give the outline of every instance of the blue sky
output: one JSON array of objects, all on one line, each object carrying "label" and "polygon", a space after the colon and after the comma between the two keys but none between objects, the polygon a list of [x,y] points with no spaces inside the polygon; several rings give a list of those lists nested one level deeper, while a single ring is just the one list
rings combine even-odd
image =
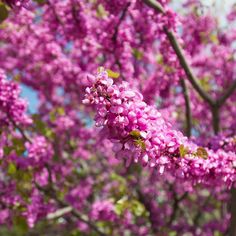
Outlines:
[{"label": "blue sky", "polygon": [[28,101],[28,109],[30,113],[36,113],[38,104],[38,100],[37,93],[33,90],[30,88],[26,86],[21,84],[20,86],[21,88],[21,95],[22,97],[27,99]]}]

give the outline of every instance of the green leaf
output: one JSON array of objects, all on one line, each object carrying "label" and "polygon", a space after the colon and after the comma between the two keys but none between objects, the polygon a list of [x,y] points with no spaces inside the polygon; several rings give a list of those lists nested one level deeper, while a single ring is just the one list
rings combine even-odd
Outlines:
[{"label": "green leaf", "polygon": [[35,0],[33,1],[41,5],[47,2],[45,1],[47,0]]},{"label": "green leaf", "polygon": [[127,197],[124,197],[122,198],[116,202],[115,207],[115,211],[117,215],[121,215],[123,214],[125,210],[129,209],[129,203]]},{"label": "green leaf", "polygon": [[133,138],[137,139],[141,137],[140,131],[138,130],[134,130],[130,132],[130,134]]},{"label": "green leaf", "polygon": [[19,231],[22,232],[27,232],[28,230],[28,226],[27,222],[25,218],[21,216],[15,216],[13,220],[14,226],[16,226]]},{"label": "green leaf", "polygon": [[4,150],[4,155],[9,155],[13,149],[14,148],[10,146],[6,146],[2,149]]},{"label": "green leaf", "polygon": [[21,139],[15,138],[12,140],[13,144],[13,149],[15,150],[16,154],[20,156],[21,155],[25,152],[25,150],[24,141]]},{"label": "green leaf", "polygon": [[63,115],[65,115],[65,111],[63,107],[58,107],[56,110],[58,114],[62,116]]},{"label": "green leaf", "polygon": [[163,56],[160,54],[159,53],[156,57],[156,59],[157,63],[162,65],[164,63]]},{"label": "green leaf", "polygon": [[58,107],[56,108],[50,112],[50,121],[54,122],[54,120],[55,122],[58,115],[61,116],[65,115],[65,111],[63,107]]},{"label": "green leaf", "polygon": [[32,118],[33,116],[34,123],[36,130],[42,133],[44,130],[46,126],[46,124],[42,121],[38,115],[33,115]]},{"label": "green leaf", "polygon": [[143,53],[137,49],[135,48],[133,49],[133,53],[134,57],[138,60],[141,60],[143,57]]},{"label": "green leaf", "polygon": [[112,172],[111,175],[111,179],[114,180],[115,180],[121,183],[126,184],[126,179],[123,177],[114,172]]},{"label": "green leaf", "polygon": [[127,180],[123,177],[113,172],[112,174],[111,172],[111,180],[115,182],[118,182],[118,185],[113,185],[115,186],[110,189],[112,195],[115,199],[116,200],[120,199],[129,192],[127,185]]},{"label": "green leaf", "polygon": [[103,18],[103,17],[108,15],[108,14],[104,8],[102,4],[99,4],[97,8],[97,15],[99,18]]},{"label": "green leaf", "polygon": [[136,146],[140,147],[142,150],[145,150],[146,148],[145,142],[140,138],[139,138],[134,141]]},{"label": "green leaf", "polygon": [[138,201],[137,200],[133,200],[132,203],[132,209],[131,207],[133,214],[134,212],[134,215],[138,216],[142,216],[145,212],[146,211],[144,205]]},{"label": "green leaf", "polygon": [[[55,134],[52,129],[49,128],[47,124],[40,119],[38,115],[33,115],[33,118],[36,131],[48,138],[51,139],[55,138]],[[60,112],[62,112],[61,110]]]},{"label": "green leaf", "polygon": [[177,232],[176,231],[172,231],[167,234],[170,236],[177,236]]},{"label": "green leaf", "polygon": [[223,234],[219,231],[214,231],[214,236],[223,236]]},{"label": "green leaf", "polygon": [[20,174],[17,175],[19,179],[20,178],[22,181],[29,182],[32,180],[32,173],[28,171],[22,170],[20,171],[19,169],[18,172]]},{"label": "green leaf", "polygon": [[107,71],[109,77],[115,79],[117,79],[120,75],[120,74],[109,69],[105,70]]},{"label": "green leaf", "polygon": [[52,139],[55,137],[55,133],[49,128],[45,128],[44,132],[43,133],[47,138]]},{"label": "green leaf", "polygon": [[187,147],[186,149],[182,143],[179,147],[180,157],[184,157],[187,153],[188,155],[188,151],[189,151]]},{"label": "green leaf", "polygon": [[75,139],[70,139],[69,142],[70,147],[74,149],[77,147],[77,143]]},{"label": "green leaf", "polygon": [[8,174],[13,175],[16,173],[17,169],[14,163],[10,163],[8,166]]},{"label": "green leaf", "polygon": [[210,82],[212,78],[210,75],[206,75],[202,77],[199,81],[199,82],[201,86],[202,87],[204,87],[202,88],[208,92],[209,90],[210,92],[211,86]]},{"label": "green leaf", "polygon": [[13,78],[14,81],[20,82],[21,77],[20,76],[19,74],[16,74]]},{"label": "green leaf", "polygon": [[169,74],[170,73],[176,72],[175,71],[175,69],[173,67],[169,66],[165,65],[167,66],[164,66],[164,68],[165,72]]},{"label": "green leaf", "polygon": [[55,122],[56,120],[56,115],[55,111],[51,111],[49,115],[50,116],[50,120],[51,122]]},{"label": "green leaf", "polygon": [[219,42],[218,38],[216,34],[211,34],[210,36],[210,40],[215,44],[219,44]]},{"label": "green leaf", "polygon": [[2,23],[6,18],[7,20],[7,18],[9,14],[8,10],[6,6],[6,5],[1,2],[0,3],[0,23]]},{"label": "green leaf", "polygon": [[199,157],[206,159],[208,158],[208,154],[206,150],[202,147],[199,147],[197,150],[196,155]]}]

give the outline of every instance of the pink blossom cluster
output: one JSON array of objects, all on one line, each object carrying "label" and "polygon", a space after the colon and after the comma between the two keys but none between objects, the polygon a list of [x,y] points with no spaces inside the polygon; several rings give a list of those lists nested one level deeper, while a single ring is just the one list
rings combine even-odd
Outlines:
[{"label": "pink blossom cluster", "polygon": [[31,200],[30,204],[27,205],[27,208],[25,212],[24,213],[24,217],[25,215],[27,219],[27,223],[30,228],[33,228],[36,222],[46,217],[47,213],[50,212],[51,209],[53,209],[50,204],[51,203],[46,203],[44,202],[42,194],[36,189],[34,189],[31,194]]},{"label": "pink blossom cluster", "polygon": [[29,142],[26,143],[26,148],[28,153],[27,157],[28,156],[30,163],[32,160],[32,163],[30,164],[37,165],[43,165],[48,162],[49,162],[52,157],[53,153],[52,147],[51,146],[44,136],[37,136],[31,140],[31,143]]},{"label": "pink blossom cluster", "polygon": [[87,33],[88,33],[89,23],[87,20],[85,10],[86,12],[86,5],[82,2],[84,1],[77,1],[73,0],[59,1],[57,0],[52,3],[48,5],[46,10],[47,14],[45,14],[44,18],[45,20],[49,20],[51,24],[49,26],[53,31],[55,30],[59,32],[63,37],[67,35],[69,39],[80,38],[86,37]]},{"label": "pink blossom cluster", "polygon": [[83,100],[84,104],[92,104],[96,105],[97,112],[95,117],[96,125],[104,127],[101,132],[114,143],[113,150],[115,151],[117,158],[125,160],[128,166],[133,162],[140,162],[145,165],[159,169],[160,174],[170,171],[178,177],[185,179],[190,179],[196,183],[203,182],[207,183],[211,180],[223,181],[230,185],[235,180],[236,176],[235,163],[236,165],[236,155],[232,152],[227,153],[222,150],[215,152],[209,149],[205,149],[187,140],[181,132],[173,130],[170,124],[163,119],[161,113],[156,110],[153,106],[148,106],[143,100],[142,95],[138,92],[130,89],[128,83],[115,84],[106,71],[101,71],[96,77],[88,75],[89,81],[93,83],[92,87],[87,88],[85,99]]},{"label": "pink blossom cluster", "polygon": [[92,188],[93,182],[91,178],[87,178],[87,179],[80,181],[80,183],[73,187],[68,193],[65,198],[74,208],[79,210],[83,208],[86,202],[86,201],[92,193]]},{"label": "pink blossom cluster", "polygon": [[90,214],[92,219],[95,220],[113,221],[118,217],[116,217],[114,204],[110,201],[109,200],[105,200],[103,201],[99,200],[95,202],[94,203],[92,206],[91,212]]},{"label": "pink blossom cluster", "polygon": [[12,122],[25,125],[31,123],[31,119],[27,116],[26,112],[27,106],[27,101],[21,98],[20,97],[20,89],[18,85],[14,82],[8,80],[3,70],[1,70],[0,73],[0,111],[1,109],[0,118],[0,125],[8,124]]}]

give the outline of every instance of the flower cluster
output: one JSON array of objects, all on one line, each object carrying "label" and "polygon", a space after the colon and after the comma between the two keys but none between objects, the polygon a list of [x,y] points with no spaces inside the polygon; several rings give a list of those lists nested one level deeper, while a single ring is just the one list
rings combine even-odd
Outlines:
[{"label": "flower cluster", "polygon": [[31,229],[40,218],[44,218],[51,209],[51,207],[49,203],[45,204],[43,200],[42,196],[39,191],[35,189],[32,193],[31,195],[31,199],[30,204],[27,205],[27,208],[24,214],[27,218],[27,224]]},{"label": "flower cluster", "polygon": [[19,97],[20,93],[20,90],[18,85],[12,81],[7,80],[5,73],[1,70],[0,73],[0,111],[1,109],[0,118],[0,125],[2,125],[7,124],[12,122],[24,124],[29,124],[31,123],[31,119],[26,115],[27,103],[25,100]]},{"label": "flower cluster", "polygon": [[43,165],[48,162],[51,158],[53,154],[53,150],[52,150],[51,146],[45,138],[46,137],[40,136],[36,136],[32,141],[32,143],[28,142],[26,143],[26,147],[28,154],[29,161],[32,161],[34,165],[35,164]]},{"label": "flower cluster", "polygon": [[86,89],[86,95],[83,102],[86,104],[92,104],[96,105],[97,113],[95,118],[97,126],[101,126],[105,127],[100,131],[114,143],[113,149],[116,153],[117,158],[125,159],[128,166],[132,162],[140,162],[144,165],[148,165],[159,169],[160,174],[163,174],[165,170],[172,173],[177,177],[190,179],[194,182],[208,182],[215,179],[220,179],[230,184],[236,179],[236,172],[234,167],[236,159],[235,153],[232,152],[226,153],[222,150],[215,152],[211,150],[200,147],[190,141],[180,132],[173,129],[170,124],[163,119],[161,113],[156,110],[154,106],[148,106],[143,100],[142,96],[139,92],[131,90],[126,82],[119,85],[115,84],[106,71],[101,71],[96,77],[88,76],[89,81],[93,83],[92,87]]},{"label": "flower cluster", "polygon": [[115,208],[111,201],[105,200],[103,201],[97,201],[93,204],[91,212],[91,218],[94,220],[114,221],[116,219]]},{"label": "flower cluster", "polygon": [[89,25],[86,15],[86,5],[82,2],[84,1],[71,1],[68,0],[64,1],[57,1],[52,5],[48,5],[48,14],[45,15],[45,20],[50,22],[52,24],[48,25],[54,30],[58,30],[60,34],[64,36],[68,36],[70,40],[75,38],[83,38],[87,36]]}]

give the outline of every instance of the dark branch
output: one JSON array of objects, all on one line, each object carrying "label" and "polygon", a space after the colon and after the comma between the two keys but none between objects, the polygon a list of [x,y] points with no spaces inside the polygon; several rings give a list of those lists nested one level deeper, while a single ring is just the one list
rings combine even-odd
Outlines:
[{"label": "dark branch", "polygon": [[[65,208],[71,206],[66,202],[58,198],[55,191],[52,187],[50,188],[44,188],[39,185],[35,182],[34,183],[38,190],[42,192],[48,196],[52,197],[58,204],[61,207]],[[96,225],[95,225],[90,221],[86,219],[84,219],[81,215],[76,209],[72,208],[71,210],[71,214],[81,221],[86,224],[95,232],[99,235],[102,236],[107,236],[107,235],[99,230]]]},{"label": "dark branch", "polygon": [[18,130],[24,139],[30,143],[32,143],[32,141],[20,126],[12,119],[11,119],[9,115],[8,114],[8,118],[12,124],[14,128]]},{"label": "dark branch", "polygon": [[187,137],[190,137],[191,136],[192,122],[191,109],[189,96],[185,81],[184,81],[183,77],[180,82],[182,87],[185,103],[185,108],[186,124],[186,133]]},{"label": "dark branch", "polygon": [[228,206],[229,208],[229,212],[231,213],[231,217],[230,224],[228,231],[229,231],[227,235],[231,236],[235,236],[236,234],[236,223],[235,225],[236,219],[236,199],[235,201],[236,197],[236,189],[234,188],[232,188],[231,193],[231,197],[230,202]]},{"label": "dark branch", "polygon": [[178,197],[175,191],[173,189],[174,195],[174,202],[172,208],[172,210],[173,208],[172,213],[167,224],[167,226],[169,226],[170,227],[176,218],[179,208],[179,206],[180,202],[184,200],[188,195],[188,193],[186,192],[180,197],[178,199]]},{"label": "dark branch", "polygon": [[220,130],[220,123],[219,108],[221,108],[217,105],[215,105],[211,107],[212,111],[212,122],[213,126],[214,134],[218,134]]},{"label": "dark branch", "polygon": [[[190,82],[194,88],[202,98],[202,99],[206,101],[207,101],[212,107],[215,103],[211,97],[203,90],[197,81],[197,79],[194,75],[191,68],[186,59],[182,48],[179,43],[173,31],[172,30],[168,30],[165,26],[164,29],[164,31],[171,45],[177,56],[180,63],[180,64],[184,70],[187,77]],[[160,4],[153,0],[143,0],[145,4],[149,6],[159,13],[165,14],[165,10],[164,9]]]},{"label": "dark branch", "polygon": [[224,95],[217,100],[217,105],[218,103],[219,107],[221,107],[231,95],[235,92],[236,88],[236,79],[232,84],[224,94]]},{"label": "dark branch", "polygon": [[204,91],[197,81],[197,79],[194,75],[191,68],[186,59],[182,48],[181,47],[173,31],[169,30],[166,28],[164,28],[164,32],[165,32],[168,38],[170,43],[176,54],[179,60],[180,64],[184,70],[187,77],[190,82],[194,88],[198,93],[204,101],[205,101],[212,106],[215,104],[214,100]]},{"label": "dark branch", "polygon": [[164,8],[162,7],[160,3],[155,0],[143,0],[145,4],[154,9],[158,12],[164,14],[165,12]]},{"label": "dark branch", "polygon": [[118,22],[115,28],[114,35],[113,33],[112,39],[115,45],[116,45],[118,32],[119,32],[119,28],[126,15],[128,9],[131,3],[129,1],[124,8],[122,12]]}]

